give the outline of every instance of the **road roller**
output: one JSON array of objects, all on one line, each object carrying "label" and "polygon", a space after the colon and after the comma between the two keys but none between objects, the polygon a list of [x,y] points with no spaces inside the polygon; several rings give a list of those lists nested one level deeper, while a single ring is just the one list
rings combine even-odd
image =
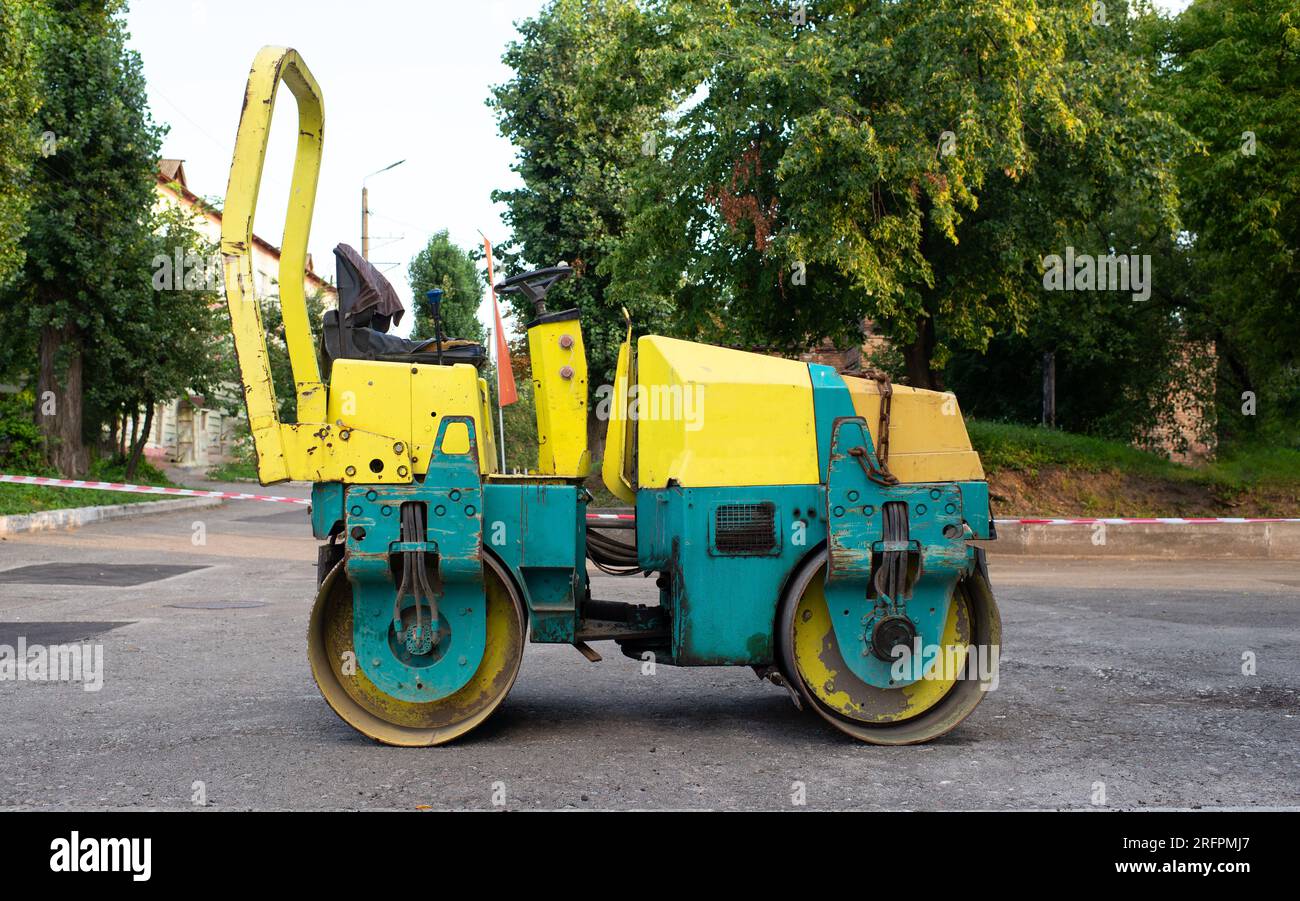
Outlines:
[{"label": "road roller", "polygon": [[[397,746],[435,746],[454,740],[489,718],[512,690],[527,643],[571,645],[593,662],[602,659],[591,643],[612,641],[625,655],[660,666],[746,666],[841,734],[876,745],[912,744],[937,738],[957,726],[996,684],[1001,621],[979,542],[996,538],[984,473],[953,395],[892,385],[886,377],[656,335],[637,336],[629,322],[612,387],[591,392],[579,310],[548,310],[547,293],[574,272],[564,265],[514,275],[494,287],[498,295],[519,295],[534,312],[526,327],[539,444],[536,469],[505,473],[499,465],[482,346],[437,334],[431,343],[393,335],[404,305],[378,271],[344,244],[337,249],[339,308],[327,312],[314,341],[303,291],[303,274],[323,143],[322,92],[301,57],[292,49],[267,47],[257,55],[248,80],[225,205],[221,245],[230,318],[260,482],[312,482],[310,524],[319,543],[318,588],[307,633],[310,669],[325,701],[345,722],[374,740]],[[252,266],[253,220],[277,90],[283,83],[297,100],[297,147],[280,260],[279,293],[296,400],[296,421],[281,421]],[[594,393],[609,411],[600,480],[625,506],[621,514],[594,509],[587,424]],[[646,604],[597,598],[600,572],[645,580]]]}]

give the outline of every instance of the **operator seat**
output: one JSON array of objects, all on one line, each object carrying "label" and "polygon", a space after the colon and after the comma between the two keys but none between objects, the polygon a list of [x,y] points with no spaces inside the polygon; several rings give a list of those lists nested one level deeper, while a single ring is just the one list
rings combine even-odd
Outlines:
[{"label": "operator seat", "polygon": [[442,343],[441,361],[433,339],[408,339],[387,333],[390,326],[399,324],[405,310],[395,290],[382,273],[348,244],[340,244],[335,249],[339,301],[338,310],[328,310],[323,314],[320,353],[324,377],[328,380],[335,359],[354,359],[409,363],[450,365],[458,363],[467,363],[481,368],[488,358],[482,344],[466,340],[445,338]]}]

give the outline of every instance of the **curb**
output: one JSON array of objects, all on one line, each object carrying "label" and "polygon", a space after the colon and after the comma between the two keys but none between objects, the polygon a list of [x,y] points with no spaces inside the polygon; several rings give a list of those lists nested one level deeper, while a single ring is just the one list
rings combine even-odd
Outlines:
[{"label": "curb", "polygon": [[1288,522],[1256,523],[1200,523],[1193,525],[1169,525],[1156,523],[1053,525],[1038,524],[998,525],[998,540],[980,543],[991,555],[1154,558],[1173,559],[1300,559],[1300,523]]},{"label": "curb", "polygon": [[0,516],[0,535],[76,528],[97,522],[142,516],[179,512],[186,510],[219,506],[224,501],[213,498],[183,498],[181,499],[51,510],[27,514]]}]

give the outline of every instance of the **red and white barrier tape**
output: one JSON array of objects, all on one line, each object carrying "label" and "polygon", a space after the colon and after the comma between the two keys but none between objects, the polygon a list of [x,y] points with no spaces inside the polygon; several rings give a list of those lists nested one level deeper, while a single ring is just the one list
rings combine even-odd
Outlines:
[{"label": "red and white barrier tape", "polygon": [[1250,518],[1228,517],[1190,518],[1164,517],[1166,518],[1086,518],[1064,519],[1059,518],[1029,519],[995,519],[996,524],[1056,525],[1079,524],[1104,524],[1108,525],[1143,524],[1187,525],[1194,524],[1230,524],[1300,522],[1300,518]]},{"label": "red and white barrier tape", "polygon": [[[248,493],[226,492],[117,483],[0,474],[0,482],[55,487],[61,487],[173,496],[206,497],[231,500],[244,500],[309,505],[310,499]],[[1300,522],[1300,518],[1252,518],[1230,517],[1186,518],[1167,517],[1163,518],[1046,518],[994,519],[997,525],[1092,525],[1163,524],[1172,525]],[[587,513],[587,521],[617,520],[634,522],[636,515],[628,513]]]},{"label": "red and white barrier tape", "polygon": [[248,500],[309,505],[310,499],[245,493],[212,491],[154,486],[147,486],[97,481],[69,480],[30,476],[23,476],[0,474],[0,482],[55,487],[74,488],[172,496],[205,497],[235,500]]}]

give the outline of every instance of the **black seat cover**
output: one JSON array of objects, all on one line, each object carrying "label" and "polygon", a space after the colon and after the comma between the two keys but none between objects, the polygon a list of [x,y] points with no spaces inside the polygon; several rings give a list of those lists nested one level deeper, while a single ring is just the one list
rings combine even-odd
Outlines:
[{"label": "black seat cover", "polygon": [[435,341],[402,338],[388,333],[389,326],[399,324],[405,310],[393,287],[384,276],[349,245],[341,244],[335,248],[339,297],[339,309],[325,311],[322,321],[321,350],[322,366],[327,380],[334,359],[356,359],[411,363],[450,365],[464,362],[481,368],[488,355],[481,344],[457,339],[444,339],[440,362]]}]

